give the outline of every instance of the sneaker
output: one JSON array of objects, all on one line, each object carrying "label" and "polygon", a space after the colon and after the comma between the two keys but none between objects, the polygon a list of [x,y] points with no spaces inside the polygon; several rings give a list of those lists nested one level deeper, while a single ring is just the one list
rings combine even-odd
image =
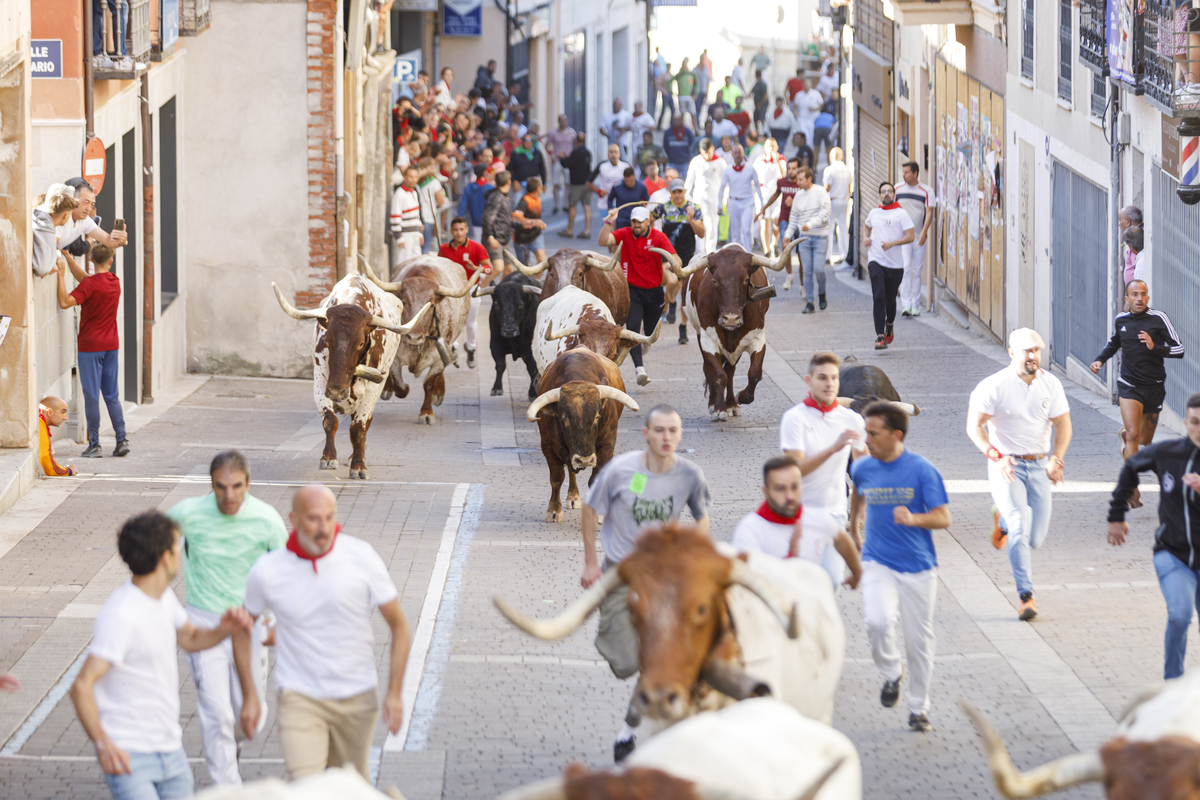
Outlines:
[{"label": "sneaker", "polygon": [[991,542],[993,547],[998,550],[1002,549],[1006,543],[1007,533],[1000,525],[1000,515],[997,507],[993,505],[990,512],[992,514],[993,526],[991,533]]},{"label": "sneaker", "polygon": [[103,457],[101,448],[98,443],[90,446],[80,454],[82,458],[99,458]]},{"label": "sneaker", "polygon": [[130,451],[128,440],[122,440],[117,443],[112,456],[116,457],[124,457],[128,455]]},{"label": "sneaker", "polygon": [[790,273],[788,273],[785,281],[782,288],[786,291],[790,291],[792,287],[793,283],[793,275]]},{"label": "sneaker", "polygon": [[639,386],[645,386],[651,381],[644,367],[636,367],[635,371],[636,381]]},{"label": "sneaker", "polygon": [[894,335],[893,324],[888,323],[885,328],[885,335],[886,343],[890,345],[894,340]]},{"label": "sneaker", "polygon": [[685,345],[689,343],[687,332],[687,326],[680,324],[679,327],[679,334],[678,343],[681,345]]},{"label": "sneaker", "polygon": [[910,309],[910,308],[905,307],[901,312],[901,316],[903,317],[907,317],[911,316]]},{"label": "sneaker", "polygon": [[468,368],[473,369],[475,368],[475,349],[466,348],[467,364]]},{"label": "sneaker", "polygon": [[574,235],[572,231],[568,229],[563,229],[565,230],[559,232],[559,236],[566,238],[574,238]]},{"label": "sneaker", "polygon": [[677,302],[671,302],[668,307],[666,318],[667,324],[675,324],[677,317]]},{"label": "sneaker", "polygon": [[931,730],[932,726],[927,714],[923,713],[919,714],[915,713],[910,713],[908,723],[911,729],[918,732],[927,732]]},{"label": "sneaker", "polygon": [[115,65],[112,59],[108,55],[93,55],[93,69],[98,70],[111,70],[115,68]]},{"label": "sneaker", "polygon": [[819,294],[819,307],[821,310],[825,310],[828,304],[827,302],[826,295],[822,293],[823,294]]},{"label": "sneaker", "polygon": [[1019,613],[1019,619],[1023,621],[1030,621],[1037,617],[1037,612],[1036,605],[1031,592],[1025,592],[1020,597],[1021,602]]},{"label": "sneaker", "polygon": [[910,317],[918,317],[921,315],[920,306],[913,306],[910,310]]},{"label": "sneaker", "polygon": [[880,697],[880,701],[883,706],[890,708],[896,705],[900,696],[900,685],[906,675],[903,666],[901,676],[894,681],[885,681],[881,690]]},{"label": "sneaker", "polygon": [[802,310],[801,314],[810,314],[815,313],[815,308],[814,304],[810,302],[811,303],[807,303],[806,307]]},{"label": "sneaker", "polygon": [[126,55],[115,60],[115,68],[121,71],[132,71],[135,69],[135,65],[134,61],[131,57]]},{"label": "sneaker", "polygon": [[887,338],[883,335],[878,335],[875,344],[875,350],[884,350],[888,348]]},{"label": "sneaker", "polygon": [[626,740],[619,740],[615,742],[613,750],[615,763],[621,763],[633,752],[636,747],[636,735]]}]

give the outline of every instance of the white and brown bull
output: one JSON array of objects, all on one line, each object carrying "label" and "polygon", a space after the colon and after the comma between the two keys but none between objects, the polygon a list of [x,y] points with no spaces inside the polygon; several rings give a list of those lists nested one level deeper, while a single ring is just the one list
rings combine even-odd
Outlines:
[{"label": "white and brown bull", "polygon": [[616,252],[610,257],[604,257],[592,251],[579,251],[569,248],[561,249],[547,259],[532,266],[525,265],[510,251],[506,251],[518,270],[528,277],[536,277],[545,272],[541,297],[543,302],[567,286],[575,286],[596,296],[608,307],[615,322],[620,325],[626,324],[630,305],[628,286],[623,271],[619,269],[622,244],[618,246]]},{"label": "white and brown bull", "polygon": [[349,478],[368,479],[365,457],[366,436],[390,366],[400,345],[401,337],[418,324],[429,309],[428,305],[421,307],[406,325],[403,321],[404,304],[397,298],[379,289],[363,276],[352,274],[341,280],[317,309],[300,310],[290,304],[276,284],[272,283],[278,302],[287,314],[297,320],[315,320],[313,351],[314,369],[313,385],[314,399],[323,419],[326,441],[319,465],[321,469],[337,469],[338,463],[334,441],[340,413],[351,416],[350,438],[352,445]]},{"label": "white and brown bull", "polygon": [[1200,669],[1194,668],[1180,677],[1166,682],[1135,698],[1123,714],[1113,736],[1097,751],[1070,755],[1024,772],[1017,771],[1002,740],[983,713],[964,701],[959,701],[983,739],[991,771],[999,792],[1007,798],[1033,798],[1085,783],[1102,783],[1107,800],[1200,800]]},{"label": "white and brown bull", "polygon": [[631,618],[638,635],[640,675],[632,706],[645,717],[670,723],[700,711],[766,692],[810,718],[829,725],[832,718],[834,697],[844,658],[845,631],[829,579],[818,565],[797,559],[782,560],[762,553],[738,554],[690,528],[671,523],[642,532],[633,553],[608,572],[555,620],[530,621],[498,596],[494,601],[502,613],[521,629],[541,639],[556,640],[577,629],[612,591],[626,591]]},{"label": "white and brown bull", "polygon": [[650,345],[657,341],[661,325],[648,337],[617,324],[606,304],[596,296],[575,286],[567,286],[539,302],[532,345],[534,358],[540,374],[544,374],[551,363],[561,354],[582,346],[620,365],[633,347],[641,345]]},{"label": "white and brown bull", "polygon": [[401,338],[401,342],[391,366],[387,389],[404,399],[410,390],[402,375],[406,367],[413,376],[425,375],[423,382],[424,396],[418,419],[419,423],[432,425],[435,421],[433,407],[441,405],[446,391],[444,369],[451,363],[457,364],[450,354],[450,347],[464,329],[471,301],[467,296],[483,273],[478,269],[468,281],[462,267],[453,261],[431,254],[421,255],[398,266],[389,282],[380,280],[360,253],[359,257],[368,277],[381,289],[396,296],[406,309],[419,308],[431,303],[432,310]]},{"label": "white and brown bull", "polygon": [[719,711],[701,713],[671,727],[642,743],[623,763],[623,769],[616,772],[591,772],[579,765],[571,765],[564,775],[507,792],[500,800],[746,800],[861,800],[861,766],[855,747],[845,735],[822,723],[804,717],[788,706],[769,698],[750,699]]},{"label": "white and brown bull", "polygon": [[[790,262],[794,240],[785,249],[777,261],[751,254],[737,244],[729,244],[714,253],[695,257],[685,269],[678,257],[653,247],[684,282],[682,303],[687,320],[695,330],[702,355],[710,415],[713,421],[722,421],[740,414],[740,405],[754,402],[756,387],[762,378],[766,348],[765,317],[776,290],[770,283],[763,268],[780,271]],[[734,396],[734,375],[737,363],[744,354],[751,355],[747,387]]]}]

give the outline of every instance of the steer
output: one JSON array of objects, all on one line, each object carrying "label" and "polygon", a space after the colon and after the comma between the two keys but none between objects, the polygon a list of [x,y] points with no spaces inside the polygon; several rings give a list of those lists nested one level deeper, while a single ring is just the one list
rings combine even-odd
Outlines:
[{"label": "steer", "polygon": [[531,379],[527,397],[532,401],[537,397],[537,382],[538,370],[532,351],[532,341],[536,320],[538,300],[541,290],[535,281],[528,277],[514,272],[497,283],[493,283],[484,288],[475,290],[475,296],[493,295],[493,304],[489,313],[490,347],[496,370],[496,377],[491,392],[492,397],[503,395],[503,377],[506,367],[506,356],[524,361]]},{"label": "steer", "polygon": [[1200,800],[1200,669],[1195,668],[1138,696],[1123,713],[1114,735],[1097,751],[1069,755],[1025,772],[1018,772],[1002,740],[984,714],[965,701],[960,702],[983,739],[992,775],[1001,794],[1008,798],[1033,798],[1089,782],[1103,783],[1107,800]]},{"label": "steer", "polygon": [[640,744],[617,772],[591,772],[576,763],[568,767],[563,776],[516,789],[503,795],[499,800],[691,800],[861,800],[861,765],[854,744],[843,734],[826,725],[804,717],[780,702],[764,698],[749,700],[719,711],[702,713],[669,728]]},{"label": "steer", "polygon": [[390,283],[378,279],[361,253],[360,259],[369,278],[380,288],[396,295],[407,309],[418,308],[432,303],[432,311],[423,318],[418,325],[403,337],[395,359],[392,363],[387,386],[401,399],[408,395],[409,387],[403,380],[403,371],[406,366],[414,377],[424,373],[424,399],[419,414],[419,423],[432,425],[435,421],[433,406],[441,406],[446,391],[443,370],[453,361],[446,343],[454,343],[464,328],[471,300],[466,295],[478,281],[483,271],[477,270],[469,281],[465,276],[462,267],[451,260],[428,254],[407,261],[397,268]]},{"label": "steer", "polygon": [[846,358],[840,369],[839,403],[859,413],[869,404],[877,400],[884,400],[893,402],[911,416],[919,415],[922,411],[918,405],[902,402],[899,394],[884,371],[880,368],[872,365],[857,363],[857,358],[852,355]]},{"label": "steer", "polygon": [[576,480],[577,473],[590,467],[592,471],[589,486],[602,467],[612,458],[620,416],[626,407],[633,411],[639,411],[639,405],[625,392],[619,368],[613,361],[582,346],[557,357],[542,375],[539,385],[539,395],[527,409],[527,419],[538,423],[542,450],[550,470],[551,497],[545,516],[545,522],[560,522],[564,519],[559,497],[565,468],[571,473],[566,504],[573,509],[581,506]]},{"label": "steer", "polygon": [[365,457],[366,438],[388,369],[395,357],[402,336],[418,324],[430,305],[423,306],[407,324],[402,324],[403,304],[399,299],[379,289],[362,276],[351,274],[337,283],[318,309],[299,310],[287,302],[278,286],[272,283],[279,304],[288,315],[298,320],[315,320],[313,353],[314,367],[314,399],[323,419],[326,441],[319,465],[321,469],[337,469],[338,463],[334,439],[338,426],[338,414],[351,415],[350,436],[353,450],[350,463],[349,478],[368,479]]},{"label": "steer", "polygon": [[499,596],[493,600],[501,612],[518,627],[541,639],[559,639],[580,627],[611,591],[628,586],[627,602],[639,640],[640,675],[632,706],[643,716],[670,723],[708,707],[768,692],[809,718],[828,724],[832,717],[834,696],[844,656],[845,632],[830,582],[820,566],[796,559],[784,561],[762,553],[738,555],[724,544],[721,550],[707,537],[690,528],[671,523],[646,529],[637,541],[634,552],[608,572],[554,620],[538,621],[525,618]]},{"label": "steer", "polygon": [[606,304],[595,296],[575,286],[566,286],[549,298],[544,296],[538,304],[535,331],[532,344],[534,356],[540,374],[544,374],[548,366],[561,354],[576,347],[583,346],[613,361],[619,366],[632,348],[641,344],[649,345],[657,341],[661,325],[655,329],[653,336],[649,337],[616,324]]},{"label": "steer", "polygon": [[625,325],[629,309],[628,285],[622,271],[617,269],[620,262],[621,244],[617,250],[610,259],[590,251],[579,251],[569,248],[561,249],[547,259],[533,266],[526,266],[509,251],[508,256],[523,274],[530,277],[536,277],[549,269],[544,281],[542,297],[543,302],[566,286],[575,286],[596,296],[609,308],[616,324]]},{"label": "steer", "polygon": [[[695,329],[702,356],[710,414],[713,421],[722,421],[740,414],[740,405],[754,402],[756,387],[762,378],[766,348],[765,317],[775,291],[762,268],[780,271],[790,262],[794,240],[786,247],[777,261],[751,254],[737,244],[729,244],[714,253],[695,257],[686,268],[682,268],[679,258],[656,248],[651,248],[667,259],[678,276],[686,280],[683,291],[683,307],[689,324]],[[739,359],[747,352],[751,357],[746,388],[734,396],[734,372]]]}]

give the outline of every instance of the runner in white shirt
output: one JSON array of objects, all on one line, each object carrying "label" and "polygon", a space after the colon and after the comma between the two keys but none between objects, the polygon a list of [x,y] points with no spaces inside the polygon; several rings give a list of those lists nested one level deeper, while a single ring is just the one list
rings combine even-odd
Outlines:
[{"label": "runner in white shirt", "polygon": [[[769,137],[764,140],[762,156],[751,163],[759,181],[760,193],[764,203],[775,194],[778,181],[786,174],[786,161],[778,151],[778,142],[773,138]],[[775,254],[779,236],[778,226],[774,221],[778,216],[781,201],[777,198],[764,213],[760,205],[756,207],[756,214],[761,217],[760,228],[760,239],[767,254]]]},{"label": "runner in white shirt", "polygon": [[110,595],[97,616],[88,656],[71,689],[71,697],[82,726],[95,745],[97,756],[113,798],[176,798],[192,796],[194,778],[182,743],[177,646],[191,653],[211,648],[233,635],[238,677],[247,699],[242,712],[243,729],[250,738],[257,728],[259,708],[250,667],[250,618],[240,607],[225,611],[214,629],[195,628],[170,586],[182,564],[183,546],[177,524],[159,512],[150,510],[125,522],[117,536],[118,551],[134,575]]},{"label": "runner in white shirt", "polygon": [[722,174],[727,168],[725,162],[716,155],[712,140],[706,137],[699,142],[699,154],[691,160],[685,182],[686,197],[701,208],[702,217],[707,221],[705,226],[704,249],[702,254],[715,252],[718,240],[718,220],[720,208],[718,197]]},{"label": "runner in white shirt", "polygon": [[921,292],[922,282],[921,275],[924,264],[928,232],[933,219],[934,193],[931,187],[918,181],[920,166],[915,162],[907,162],[902,167],[903,182],[896,187],[896,199],[912,220],[917,237],[904,248],[904,278],[900,287],[899,300],[903,316],[915,317],[920,315]]},{"label": "runner in white shirt", "polygon": [[853,172],[843,161],[844,154],[840,147],[833,147],[829,152],[830,164],[824,169],[822,181],[830,198],[831,206],[830,245],[829,250],[831,263],[836,264],[846,259],[849,243],[848,216],[850,199],[853,191]]},{"label": "runner in white shirt", "polygon": [[[1048,533],[1052,507],[1052,484],[1063,481],[1063,460],[1073,434],[1068,402],[1059,378],[1040,368],[1044,340],[1036,331],[1028,328],[1013,330],[1008,343],[1011,365],[981,381],[970,395],[966,433],[988,460],[988,478],[994,503],[992,545],[999,550],[1007,539],[1010,563],[1020,602],[1019,619],[1031,620],[1037,616],[1031,572],[1031,549],[1040,548]],[[1054,431],[1053,451],[1051,447],[1051,427]]]},{"label": "runner in white shirt", "polygon": [[419,179],[419,171],[416,166],[410,165],[403,170],[403,182],[395,191],[392,200],[390,218],[392,236],[393,264],[397,265],[421,255],[421,250],[424,243],[424,225],[422,221]]},{"label": "runner in white shirt", "polygon": [[726,118],[724,107],[718,104],[713,108],[713,125],[711,133],[711,138],[715,141],[720,141],[723,137],[728,136],[733,140],[736,140],[738,135],[738,129],[736,124]]},{"label": "runner in white shirt", "polygon": [[814,135],[814,122],[824,102],[824,98],[819,91],[813,88],[811,80],[805,78],[803,90],[797,93],[793,99],[794,110],[800,132],[805,133],[806,140],[811,141]]},{"label": "runner in white shirt", "polygon": [[386,566],[374,549],[363,540],[340,533],[335,495],[323,485],[309,485],[296,492],[290,519],[294,527],[285,549],[272,551],[259,559],[249,574],[244,607],[255,618],[269,608],[275,613],[277,649],[274,676],[279,695],[278,720],[282,752],[290,781],[336,766],[351,765],[362,775],[369,775],[369,757],[379,708],[377,666],[371,617],[376,606],[392,631],[388,686],[383,701],[383,720],[392,735],[399,731],[402,719],[402,682],[410,644],[410,629]]},{"label": "runner in white shirt", "polygon": [[752,220],[756,204],[761,206],[762,198],[757,174],[745,160],[745,154],[742,146],[734,144],[731,167],[723,172],[718,187],[718,206],[725,202],[728,191],[729,243],[739,244],[749,253],[753,252],[752,233]]},{"label": "runner in white shirt", "polygon": [[643,133],[648,131],[652,133],[657,132],[657,124],[655,118],[650,114],[645,111],[643,103],[639,100],[634,102],[634,109],[631,120],[631,130],[630,141],[640,143],[643,141]]},{"label": "runner in white shirt", "polygon": [[872,286],[874,322],[876,335],[875,350],[884,350],[892,343],[894,336],[893,326],[899,289],[904,276],[902,246],[915,239],[913,221],[895,199],[894,184],[885,181],[879,187],[880,207],[871,210],[864,222],[863,247],[868,248],[868,270]]},{"label": "runner in white shirt", "polygon": [[[859,458],[866,453],[864,436],[865,424],[862,416],[838,403],[841,358],[830,352],[821,350],[812,356],[805,380],[809,387],[808,397],[783,415],[780,425],[780,448],[799,463],[804,479],[804,494],[808,508],[818,507],[827,511],[840,527],[847,527],[847,466],[851,457]],[[838,584],[845,565],[831,553],[828,563],[823,564]]]},{"label": "runner in white shirt", "polygon": [[631,151],[632,140],[632,115],[628,111],[623,109],[622,101],[617,97],[613,102],[612,112],[604,115],[600,122],[600,133],[606,137],[609,145],[619,145],[624,158],[631,159],[633,155]]},{"label": "runner in white shirt", "polygon": [[[856,588],[861,575],[861,566],[858,549],[844,527],[826,508],[802,504],[802,476],[798,463],[790,455],[769,458],[763,468],[763,502],[755,513],[749,514],[740,521],[733,534],[732,545],[741,552],[756,551],[782,558],[796,557],[822,566],[828,571],[829,554],[844,560],[842,565],[849,565],[851,575],[843,582],[852,589]],[[830,573],[835,593],[842,582],[840,574]]]}]

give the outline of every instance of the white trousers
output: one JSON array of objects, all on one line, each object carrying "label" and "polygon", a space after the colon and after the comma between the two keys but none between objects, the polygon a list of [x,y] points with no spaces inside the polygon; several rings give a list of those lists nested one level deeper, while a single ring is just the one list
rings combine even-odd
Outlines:
[{"label": "white trousers", "polygon": [[705,226],[704,247],[705,254],[714,253],[717,249],[719,233],[719,207],[714,201],[703,199],[696,203],[700,208]]},{"label": "white trousers", "polygon": [[908,666],[908,679],[905,693],[910,713],[926,713],[929,708],[929,691],[935,653],[936,638],[933,625],[933,617],[938,583],[936,569],[913,573],[898,572],[874,561],[864,561],[861,587],[865,622],[874,660],[887,680],[894,681],[902,674],[901,658],[896,639],[896,623],[898,615],[903,628]]},{"label": "white trousers", "polygon": [[471,297],[470,300],[469,310],[466,322],[466,349],[474,351],[476,348],[476,344],[477,332],[476,327],[478,314],[482,301],[482,297]]},{"label": "white trousers", "polygon": [[920,305],[922,281],[921,277],[925,259],[926,244],[919,244],[915,240],[911,243],[903,246],[904,274],[899,293],[899,303],[902,309]]},{"label": "white trousers", "polygon": [[[844,260],[848,251],[849,240],[848,219],[848,211],[849,201],[847,197],[840,199],[831,199],[831,222],[829,232],[830,241],[827,250],[831,259]],[[837,247],[833,245],[836,236]]]},{"label": "white trousers", "polygon": [[729,229],[728,242],[742,245],[747,252],[753,252],[753,240],[752,222],[754,211],[754,203],[753,198],[737,199],[731,197],[728,201]]},{"label": "white trousers", "polygon": [[421,233],[417,232],[393,234],[392,245],[392,267],[396,266],[421,255]]},{"label": "white trousers", "polygon": [[[219,786],[241,787],[242,783],[238,767],[238,742],[245,739],[239,723],[243,699],[240,683],[234,662],[231,639],[227,638],[215,647],[186,655],[198,691],[197,706],[207,767],[214,782]],[[267,717],[266,678],[268,669],[267,650],[261,643],[268,636],[264,618],[260,617],[251,633],[252,643],[251,664],[261,709],[257,734],[264,730]],[[185,609],[196,627],[211,628],[218,624],[221,616],[189,605]]]}]

